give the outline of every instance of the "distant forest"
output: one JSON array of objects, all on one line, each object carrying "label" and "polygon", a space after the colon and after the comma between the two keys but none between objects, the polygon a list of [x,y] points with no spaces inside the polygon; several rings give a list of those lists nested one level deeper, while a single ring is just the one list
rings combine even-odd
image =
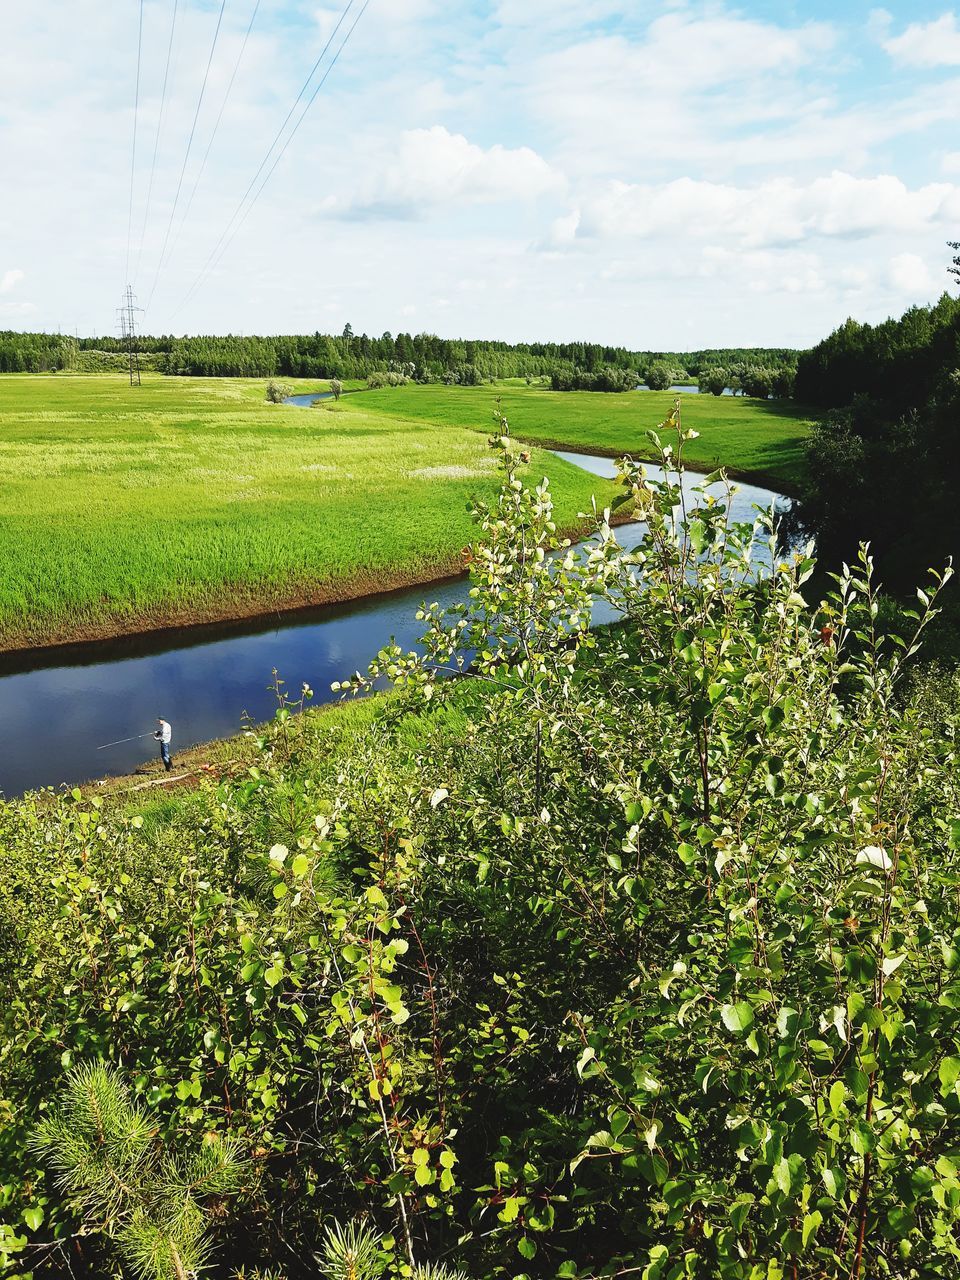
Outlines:
[{"label": "distant forest", "polygon": [[[960,503],[957,496],[960,471],[960,299],[945,294],[934,306],[910,308],[901,318],[875,326],[848,321],[798,361],[796,397],[823,408],[822,418],[809,439],[807,481],[791,518],[798,531],[816,537],[820,562],[832,565],[855,559],[859,542],[869,540],[886,586],[894,592],[912,589],[930,565],[942,568],[948,557],[960,558]],[[949,607],[960,625],[960,607],[949,593]]]},{"label": "distant forest", "polygon": [[[348,324],[340,335],[220,336],[142,336],[137,339],[142,367],[171,375],[368,379],[372,374],[393,370],[422,381],[439,381],[472,385],[505,378],[550,379],[555,389],[630,390],[641,380],[653,386],[668,386],[674,382],[696,382],[710,373],[721,391],[725,385],[752,395],[790,394],[798,352],[784,348],[708,349],[685,353],[637,351],[585,342],[508,344],[503,342],[441,338],[431,334],[387,333],[377,337],[354,333]],[[0,372],[99,372],[122,368],[126,357],[123,340],[115,337],[78,338],[53,334],[0,331]]]}]

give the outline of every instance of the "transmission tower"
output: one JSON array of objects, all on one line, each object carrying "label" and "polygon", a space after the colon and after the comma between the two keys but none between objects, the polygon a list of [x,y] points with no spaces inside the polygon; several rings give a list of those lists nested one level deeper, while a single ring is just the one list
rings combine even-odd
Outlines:
[{"label": "transmission tower", "polygon": [[124,302],[118,313],[122,340],[128,353],[129,361],[129,380],[131,386],[141,386],[141,372],[136,337],[136,327],[135,314],[143,310],[135,305],[132,287],[128,284],[125,291]]}]

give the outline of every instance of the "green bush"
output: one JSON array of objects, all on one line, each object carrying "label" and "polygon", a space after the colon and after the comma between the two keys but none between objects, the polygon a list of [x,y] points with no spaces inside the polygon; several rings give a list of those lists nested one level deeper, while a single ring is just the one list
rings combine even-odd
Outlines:
[{"label": "green bush", "polygon": [[[960,790],[957,680],[905,683],[940,585],[936,577],[905,639],[874,630],[879,604],[867,552],[814,610],[800,592],[815,567],[809,553],[780,557],[770,515],[731,525],[725,495],[683,497],[674,478],[653,483],[633,461],[622,461],[623,511],[644,517],[649,534],[634,552],[618,547],[605,512],[583,552],[557,539],[548,486],[523,483],[526,453],[500,417],[492,443],[506,470],[499,499],[478,509],[470,594],[458,610],[423,609],[424,645],[412,655],[390,645],[347,693],[388,677],[398,689],[339,738],[285,705],[258,738],[258,764],[153,826],[80,797],[38,796],[2,806],[0,1178],[7,1219],[0,1246],[25,1269],[78,1226],[75,1209],[31,1150],[71,1069],[113,1062],[171,1160],[203,1140],[234,1144],[250,1172],[209,1218],[220,1276],[241,1264],[305,1277],[330,1264],[328,1223],[353,1221],[386,1275],[445,1262],[478,1279],[506,1276],[830,1280],[929,1280],[957,1272],[960,1167]],[[617,606],[624,622],[599,634],[588,626],[597,597]],[[680,464],[687,440],[676,411],[664,464]],[[79,1245],[93,1267],[98,1244],[85,1235]]]}]

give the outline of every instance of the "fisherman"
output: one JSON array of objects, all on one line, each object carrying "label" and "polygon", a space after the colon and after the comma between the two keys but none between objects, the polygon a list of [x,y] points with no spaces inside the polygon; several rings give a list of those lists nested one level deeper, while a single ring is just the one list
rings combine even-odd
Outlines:
[{"label": "fisherman", "polygon": [[170,771],[172,767],[170,751],[170,744],[172,737],[171,725],[165,719],[157,718],[158,727],[153,736],[160,744],[160,753],[165,770]]}]

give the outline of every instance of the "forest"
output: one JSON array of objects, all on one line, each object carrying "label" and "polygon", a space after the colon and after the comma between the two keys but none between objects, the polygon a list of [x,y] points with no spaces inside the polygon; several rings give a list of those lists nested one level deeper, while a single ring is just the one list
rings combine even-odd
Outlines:
[{"label": "forest", "polygon": [[[509,344],[504,342],[442,339],[431,334],[385,333],[379,337],[355,334],[348,324],[340,335],[245,336],[137,337],[137,349],[143,367],[172,375],[259,377],[282,376],[363,381],[375,373],[393,370],[421,380],[470,385],[509,378],[558,379],[555,389],[632,390],[654,370],[654,389],[664,389],[673,381],[695,381],[708,370],[727,369],[729,380],[749,371],[764,370],[770,384],[761,394],[788,394],[798,353],[787,349],[708,350],[685,353],[644,352],[586,342]],[[0,372],[97,372],[122,369],[127,358],[124,340],[110,337],[85,338],[0,331]],[[665,369],[667,382],[655,374]],[[741,384],[728,381],[736,390]]]},{"label": "forest", "polygon": [[887,586],[898,594],[911,589],[923,568],[960,552],[960,517],[955,490],[960,444],[957,426],[960,409],[960,300],[946,294],[933,306],[911,308],[900,319],[873,326],[849,321],[798,360],[797,395],[822,408],[821,418],[807,445],[808,476],[790,523],[791,531],[816,536],[820,557],[833,566],[855,555],[859,540],[868,539]]}]

